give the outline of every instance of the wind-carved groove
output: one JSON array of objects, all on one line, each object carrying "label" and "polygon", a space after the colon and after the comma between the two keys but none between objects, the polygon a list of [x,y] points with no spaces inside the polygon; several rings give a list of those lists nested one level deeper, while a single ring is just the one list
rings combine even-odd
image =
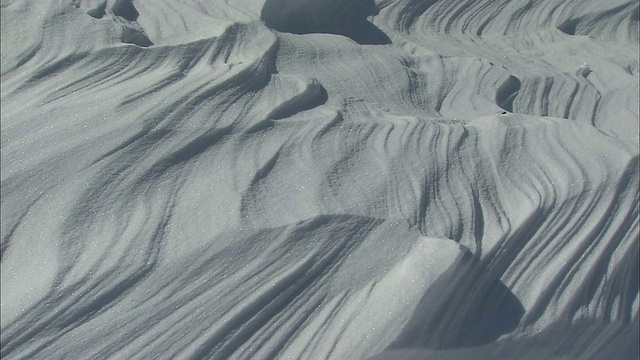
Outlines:
[{"label": "wind-carved groove", "polygon": [[276,120],[287,118],[297,113],[317,107],[326,103],[328,96],[326,89],[318,82],[315,80],[308,84],[301,93],[284,102],[271,111],[268,116],[269,119]]},{"label": "wind-carved groove", "polygon": [[274,169],[283,149],[278,149],[275,153],[263,166],[259,168],[251,182],[252,185],[255,185],[267,177],[270,172]]},{"label": "wind-carved groove", "polygon": [[5,234],[5,231],[2,232],[2,236],[0,239],[0,261],[3,259],[6,252],[9,249],[13,235],[26,217],[30,213],[30,208],[34,206],[42,197],[41,195],[31,202],[21,213],[16,220],[10,221],[5,220],[5,224],[2,230],[8,229]]},{"label": "wind-carved groove", "polygon": [[152,172],[162,174],[168,169],[174,166],[191,161],[192,160],[216,145],[223,140],[223,138],[231,133],[233,127],[231,125],[221,128],[212,129],[201,134],[196,137],[164,157],[154,165]]},{"label": "wind-carved groove", "polygon": [[[203,344],[197,350],[192,358],[203,358],[224,359],[228,358],[257,331],[268,323],[274,317],[285,310],[286,306],[296,297],[304,292],[305,278],[309,278],[315,262],[314,256],[310,256],[302,262],[298,264],[287,274],[275,282],[273,286],[251,299],[250,303],[241,305],[237,312]],[[228,341],[221,341],[227,337]]]},{"label": "wind-carved groove", "polygon": [[[47,298],[41,300],[32,306],[28,313],[30,318],[23,320],[30,324],[28,331],[7,331],[3,336],[2,356],[6,356],[30,341],[35,334],[40,333],[54,334],[28,350],[28,358],[34,358],[54,342],[76,327],[91,320],[117,304],[126,294],[131,292],[152,273],[159,260],[163,245],[164,233],[172,215],[175,197],[172,196],[162,214],[146,239],[139,239],[143,247],[127,253],[121,258],[121,262],[136,259],[128,265],[134,265],[126,275],[115,271],[106,271],[99,275],[95,275],[88,280],[84,279],[67,286],[65,291],[60,291],[57,286],[52,287]],[[91,220],[88,215],[81,219],[68,220],[65,225],[66,244],[62,247],[63,251],[80,246],[79,242],[87,236]],[[62,265],[54,284],[61,284],[70,271],[76,264],[76,256],[70,262]],[[102,265],[100,260],[92,265],[90,273],[99,274],[99,270]],[[92,198],[93,191],[85,194],[86,198]],[[45,311],[53,307],[56,311]],[[16,326],[21,322],[15,321]],[[9,326],[7,330],[14,328]]]},{"label": "wind-carved groove", "polygon": [[[595,37],[602,37],[603,35],[612,36],[617,39],[621,32],[625,32],[626,40],[637,43],[638,39],[638,26],[640,7],[635,0],[609,9],[583,15],[578,17],[570,18],[557,25],[556,28],[566,34],[574,36],[579,35],[587,35]],[[621,27],[623,31],[619,31]]]},{"label": "wind-carved groove", "polygon": [[256,205],[252,204],[255,200],[256,196],[259,196],[261,186],[265,186],[262,183],[276,167],[278,160],[281,156],[282,148],[280,148],[267,160],[265,164],[258,168],[250,182],[248,188],[244,191],[241,202],[241,215],[244,217],[249,217],[249,214],[253,211],[260,211],[260,209],[255,209]]},{"label": "wind-carved groove", "polygon": [[[629,0],[616,12],[597,0],[556,2],[381,0],[375,23],[392,33],[399,46],[357,46],[384,43],[384,37],[366,17],[376,7],[368,0],[273,0],[232,2],[248,19],[240,23],[225,2],[159,1],[144,9],[140,0],[72,0],[39,5],[38,0],[2,1],[3,27],[14,28],[39,16],[46,21],[26,24],[18,36],[3,38],[3,127],[2,232],[0,259],[10,269],[1,356],[9,358],[142,358],[165,357],[274,358],[368,358],[398,335],[399,345],[456,349],[434,355],[499,348],[535,348],[531,331],[553,330],[547,337],[559,357],[606,359],[566,347],[566,342],[609,344],[612,333],[621,329],[637,338],[638,250],[638,150],[617,140],[636,129],[638,66],[631,47],[608,39],[629,41],[637,33],[638,7]],[[436,274],[430,262],[443,264],[443,253],[422,246],[398,251],[413,239],[394,223],[380,227],[373,243],[360,240],[369,221],[353,219],[353,214],[382,218],[401,215],[411,232],[458,243],[465,257],[435,284],[420,288],[385,268],[422,278]],[[578,317],[602,327],[575,325],[585,334],[577,340],[547,325]],[[396,311],[395,304],[412,306],[380,328],[370,326],[383,311]],[[33,281],[43,261],[56,263],[52,280]],[[290,218],[312,220],[279,229]],[[77,33],[88,23],[97,26],[89,35]],[[491,116],[499,107],[517,115]],[[263,4],[263,19],[276,35],[256,19]],[[393,298],[390,304],[378,301],[376,293]],[[628,156],[635,156],[627,172],[622,168]],[[597,54],[604,40],[611,53]],[[146,49],[157,38],[164,45]],[[483,146],[467,146],[477,137]],[[585,125],[589,119],[604,131]],[[414,269],[413,259],[426,266]],[[34,303],[19,303],[29,295]]]},{"label": "wind-carved groove", "polygon": [[[201,358],[226,359],[231,357],[258,332],[279,317],[285,315],[296,301],[310,301],[315,304],[312,311],[319,307],[326,296],[326,288],[322,287],[322,279],[334,276],[349,257],[381,221],[374,218],[339,215],[337,216],[319,216],[299,222],[287,235],[287,243],[294,246],[298,242],[308,237],[315,238],[305,252],[305,256],[276,278],[270,283],[265,283],[258,287],[257,291],[244,302],[233,308],[223,325],[218,328],[199,346],[191,357],[195,359]],[[332,232],[331,236],[318,239],[313,234],[318,230]],[[317,296],[321,300],[314,300]]]},{"label": "wind-carved groove", "polygon": [[436,4],[438,0],[428,0],[424,1],[409,1],[400,9],[398,19],[398,23],[401,31],[408,33],[410,29],[417,20],[431,7]]}]

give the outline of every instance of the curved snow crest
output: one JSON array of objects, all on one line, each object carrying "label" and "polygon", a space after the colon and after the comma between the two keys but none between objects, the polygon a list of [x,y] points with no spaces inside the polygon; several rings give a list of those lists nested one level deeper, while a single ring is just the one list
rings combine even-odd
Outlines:
[{"label": "curved snow crest", "polygon": [[353,358],[410,356],[441,359],[463,357],[505,358],[515,350],[574,358],[631,357],[637,355],[638,289],[638,5],[630,1],[392,1],[201,1],[111,0],[53,1],[2,1],[1,253],[2,358],[134,357],[247,358]]}]

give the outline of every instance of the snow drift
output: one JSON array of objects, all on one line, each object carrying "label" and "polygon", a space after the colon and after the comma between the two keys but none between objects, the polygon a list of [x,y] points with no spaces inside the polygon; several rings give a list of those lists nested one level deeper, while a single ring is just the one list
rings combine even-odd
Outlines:
[{"label": "snow drift", "polygon": [[508,358],[632,359],[638,356],[639,177],[638,124],[638,3],[633,1],[463,1],[110,0],[2,0],[1,248],[1,353],[7,359],[125,358],[300,359],[344,358],[411,359]]}]

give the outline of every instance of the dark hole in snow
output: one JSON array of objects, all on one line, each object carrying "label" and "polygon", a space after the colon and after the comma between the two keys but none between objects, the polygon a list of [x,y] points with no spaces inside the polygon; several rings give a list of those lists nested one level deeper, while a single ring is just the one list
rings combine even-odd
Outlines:
[{"label": "dark hole in snow", "polygon": [[104,1],[94,8],[87,11],[87,14],[95,18],[100,19],[106,14],[106,1]]},{"label": "dark hole in snow", "polygon": [[115,15],[123,18],[129,21],[136,21],[139,15],[138,11],[136,9],[133,4],[132,0],[116,0],[112,7],[112,11]]},{"label": "dark hole in snow", "polygon": [[153,44],[147,36],[139,30],[127,27],[126,26],[123,30],[121,41],[125,43],[133,44],[142,47],[147,47],[153,45]]},{"label": "dark hole in snow", "polygon": [[505,80],[501,86],[497,89],[496,94],[496,104],[505,110],[509,112],[513,112],[513,102],[519,91],[521,86],[521,81],[514,76],[510,76],[507,80]]},{"label": "dark hole in snow", "polygon": [[577,18],[572,20],[569,20],[565,21],[556,27],[559,29],[559,30],[569,35],[575,35],[578,22]]}]

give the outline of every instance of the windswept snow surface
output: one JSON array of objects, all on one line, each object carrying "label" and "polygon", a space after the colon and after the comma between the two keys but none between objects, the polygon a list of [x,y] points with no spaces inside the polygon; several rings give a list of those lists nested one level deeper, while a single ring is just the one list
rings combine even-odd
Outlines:
[{"label": "windswept snow surface", "polygon": [[631,0],[1,0],[1,91],[1,350],[3,359],[280,359],[633,359],[638,357],[639,176],[638,139],[638,1]]}]

